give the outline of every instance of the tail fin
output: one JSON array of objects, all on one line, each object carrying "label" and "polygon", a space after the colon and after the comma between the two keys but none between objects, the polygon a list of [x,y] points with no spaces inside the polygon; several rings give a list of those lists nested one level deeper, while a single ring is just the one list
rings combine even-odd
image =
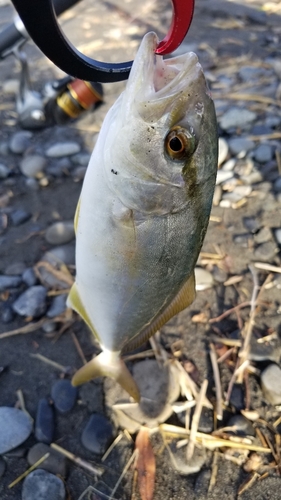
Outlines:
[{"label": "tail fin", "polygon": [[95,357],[89,362],[78,370],[74,375],[72,379],[72,384],[76,386],[89,381],[94,378],[102,376],[107,376],[112,378],[118,382],[121,386],[124,389],[134,398],[136,402],[140,402],[140,395],[139,390],[131,374],[123,361],[120,357],[120,352],[113,352],[106,350]]}]

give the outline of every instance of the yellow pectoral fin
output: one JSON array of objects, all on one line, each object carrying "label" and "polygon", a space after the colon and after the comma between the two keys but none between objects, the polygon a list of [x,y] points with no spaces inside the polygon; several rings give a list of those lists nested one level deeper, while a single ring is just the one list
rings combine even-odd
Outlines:
[{"label": "yellow pectoral fin", "polygon": [[77,233],[78,221],[80,209],[81,200],[81,196],[78,201],[75,213],[74,220],[74,226],[75,234]]},{"label": "yellow pectoral fin", "polygon": [[119,353],[111,353],[110,358],[106,352],[102,352],[77,371],[72,378],[72,383],[75,387],[97,377],[104,376],[110,377],[117,381],[121,386],[124,389],[134,398],[136,402],[140,402],[140,394],[137,386],[131,374],[122,359],[120,358]]},{"label": "yellow pectoral fin", "polygon": [[169,305],[161,311],[158,314],[149,325],[127,344],[121,352],[128,352],[137,348],[149,339],[158,330],[173,317],[180,312],[189,306],[194,300],[196,295],[195,288],[195,278],[194,271],[190,277]]},{"label": "yellow pectoral fin", "polygon": [[99,337],[88,315],[80,298],[77,287],[76,283],[74,283],[71,288],[70,292],[67,299],[67,305],[70,307],[79,314],[88,326],[93,333],[97,338],[99,341]]}]

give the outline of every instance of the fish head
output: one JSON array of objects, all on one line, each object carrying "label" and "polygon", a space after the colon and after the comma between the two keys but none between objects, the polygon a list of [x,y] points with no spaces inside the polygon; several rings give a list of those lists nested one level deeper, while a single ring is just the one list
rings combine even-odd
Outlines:
[{"label": "fish head", "polygon": [[216,120],[214,106],[197,56],[192,52],[168,59],[154,54],[158,39],[154,33],[148,33],[144,38],[137,53],[125,90],[113,107],[107,121],[104,149],[104,166],[108,183],[125,207],[144,214],[163,215],[180,211],[199,196],[206,201],[206,211],[210,210],[216,173],[218,148]]}]

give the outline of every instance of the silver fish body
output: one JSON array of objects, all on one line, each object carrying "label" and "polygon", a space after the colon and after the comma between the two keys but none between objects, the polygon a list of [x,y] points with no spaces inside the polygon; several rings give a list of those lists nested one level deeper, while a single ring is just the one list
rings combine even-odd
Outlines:
[{"label": "silver fish body", "polygon": [[120,353],[133,348],[151,335],[171,317],[191,303],[194,297],[194,285],[193,272],[208,224],[217,169],[217,133],[214,106],[207,87],[201,66],[193,53],[166,60],[154,54],[157,41],[156,35],[150,32],[144,38],[137,54],[126,88],[106,116],[86,174],[76,215],[76,282],[69,296],[69,305],[79,312],[96,336],[104,352],[79,371],[74,378],[75,385],[95,376],[105,374],[114,377],[138,400],[137,390],[123,381],[130,376],[121,363]]}]

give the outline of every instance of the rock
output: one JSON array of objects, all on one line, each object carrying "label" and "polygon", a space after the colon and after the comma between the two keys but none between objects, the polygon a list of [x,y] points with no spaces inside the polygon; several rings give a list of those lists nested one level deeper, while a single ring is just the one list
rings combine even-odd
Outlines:
[{"label": "rock", "polygon": [[28,316],[37,317],[43,315],[46,310],[46,303],[47,289],[41,285],[37,285],[31,287],[21,294],[14,303],[12,307],[14,311],[18,314],[22,316]]},{"label": "rock", "polygon": [[32,424],[31,420],[26,413],[18,409],[10,407],[6,407],[2,406],[0,409],[0,454],[4,454],[9,451],[23,443],[29,436],[32,430]]},{"label": "rock", "polygon": [[52,442],[54,435],[55,424],[53,407],[51,406],[46,398],[42,398],[44,399],[40,399],[38,404],[35,422],[35,436],[38,441],[48,444]]},{"label": "rock", "polygon": [[4,302],[2,306],[1,317],[1,319],[4,324],[7,324],[14,320],[15,316],[15,314],[10,305],[6,302]]},{"label": "rock", "polygon": [[66,275],[66,280],[61,279],[58,277],[42,264],[38,263],[37,268],[40,274],[40,280],[43,286],[49,289],[63,290],[69,288],[69,275]]},{"label": "rock", "polygon": [[227,279],[228,275],[227,272],[220,268],[216,265],[214,265],[212,271],[213,279],[219,283],[224,283]]},{"label": "rock", "polygon": [[251,242],[253,237],[252,236],[251,234],[247,233],[246,234],[234,235],[233,238],[233,242],[236,244],[241,246],[245,248],[249,248]]},{"label": "rock", "polygon": [[239,128],[243,130],[248,129],[252,123],[256,120],[257,116],[256,113],[246,109],[234,107],[226,111],[219,120],[220,127],[224,130],[228,130],[234,128]]},{"label": "rock", "polygon": [[47,164],[47,160],[43,157],[39,155],[29,155],[22,159],[19,165],[19,167],[21,171],[26,177],[31,178],[35,178],[44,171],[45,168]]},{"label": "rock", "polygon": [[261,260],[267,262],[271,261],[278,252],[278,249],[274,241],[269,241],[261,244],[255,249],[254,254],[255,259]]},{"label": "rock", "polygon": [[12,212],[11,212],[10,216],[12,223],[14,226],[18,226],[29,220],[31,218],[32,214],[28,212],[23,209],[18,209]]},{"label": "rock", "polygon": [[218,151],[219,151],[218,158],[218,166],[220,166],[226,160],[228,153],[228,144],[226,140],[221,137],[220,136],[218,143],[219,148]]},{"label": "rock", "polygon": [[71,162],[73,162],[73,164],[84,167],[87,167],[89,163],[91,156],[91,154],[87,153],[77,153],[71,157]]},{"label": "rock", "polygon": [[254,241],[258,244],[264,243],[270,241],[272,238],[272,234],[271,229],[267,226],[265,226],[260,229],[260,230],[254,237]]},{"label": "rock", "polygon": [[38,191],[39,189],[39,184],[35,178],[27,178],[25,181],[25,185],[30,189],[34,191]]},{"label": "rock", "polygon": [[237,410],[235,411],[239,411],[245,408],[245,400],[244,389],[242,385],[243,384],[235,383],[233,386],[229,401],[231,405],[232,406]]},{"label": "rock", "polygon": [[[140,427],[143,424],[151,428],[155,427],[164,422],[172,415],[173,411],[172,405],[178,398],[180,391],[178,373],[176,369],[171,365],[160,367],[156,361],[147,359],[134,364],[133,369],[133,377],[139,388],[141,396],[141,400],[139,404],[135,403],[130,403],[126,392],[118,386],[118,384],[111,379],[105,379],[106,406],[114,411],[114,417],[117,425],[127,429],[132,433],[136,432]],[[121,402],[121,407],[117,404]]]},{"label": "rock", "polygon": [[63,263],[67,265],[74,265],[75,263],[75,246],[72,244],[66,244],[66,245],[55,247],[50,250],[44,254],[41,260],[43,261],[47,261],[48,262],[54,266],[59,265]]},{"label": "rock", "polygon": [[272,158],[273,151],[271,146],[267,144],[260,144],[254,151],[254,157],[256,161],[260,163],[264,163],[269,162]]},{"label": "rock", "polygon": [[202,409],[198,426],[198,431],[201,432],[206,433],[208,434],[213,432],[214,428],[214,411],[208,408],[204,407]]},{"label": "rock", "polygon": [[222,189],[221,185],[216,185],[215,188],[213,199],[213,204],[214,206],[218,206],[221,200],[222,194]]},{"label": "rock", "polygon": [[222,167],[222,171],[227,172],[233,171],[236,164],[236,159],[232,158],[231,158],[227,161],[226,161]]},{"label": "rock", "polygon": [[53,474],[65,477],[67,472],[67,463],[66,459],[63,455],[47,445],[43,443],[36,443],[29,451],[27,457],[28,465],[32,466],[46,454],[49,453],[49,457],[40,465],[40,469],[43,469]]},{"label": "rock", "polygon": [[22,279],[25,284],[29,287],[31,287],[37,284],[38,280],[33,268],[28,268],[23,272],[22,277]]},{"label": "rock", "polygon": [[281,176],[279,177],[278,177],[274,183],[274,190],[279,193],[281,193]]},{"label": "rock", "polygon": [[57,380],[53,386],[52,385],[51,395],[55,408],[61,413],[65,413],[71,410],[74,406],[76,402],[78,392],[77,387],[73,387],[70,381],[66,379]]},{"label": "rock", "polygon": [[251,422],[243,416],[241,415],[235,415],[231,417],[227,423],[227,428],[232,428],[231,430],[236,434],[240,436],[255,436],[255,430]]},{"label": "rock", "polygon": [[250,151],[255,147],[255,143],[249,139],[245,137],[236,137],[229,140],[229,147],[232,154],[241,158],[242,156],[244,157],[246,153]]},{"label": "rock", "polygon": [[2,89],[4,93],[7,93],[18,94],[19,88],[19,79],[8,79],[3,82]]},{"label": "rock", "polygon": [[261,385],[264,397],[270,404],[275,405],[281,405],[281,386],[280,382],[281,378],[281,371],[280,367],[276,364],[270,364],[266,369],[262,371],[261,376]]},{"label": "rock", "polygon": [[54,144],[54,145],[48,148],[46,152],[46,156],[50,158],[60,158],[66,156],[70,156],[80,152],[80,148],[81,149],[79,144],[74,142],[62,142],[60,143]]},{"label": "rock", "polygon": [[67,294],[62,294],[54,297],[52,301],[51,305],[47,312],[46,316],[49,318],[53,318],[61,314],[65,311],[66,307],[66,304]]},{"label": "rock", "polygon": [[227,180],[231,179],[233,176],[234,175],[232,171],[230,171],[218,170],[217,173],[216,181],[216,185],[218,185],[226,181]]},{"label": "rock", "polygon": [[21,132],[16,132],[12,137],[9,143],[9,147],[12,153],[19,154],[20,154],[24,153],[31,143],[30,140],[31,139],[33,135],[31,132],[25,131],[19,131]]},{"label": "rock", "polygon": [[5,272],[6,275],[14,276],[18,276],[22,275],[22,274],[26,268],[26,265],[22,262],[14,262],[6,267]]},{"label": "rock", "polygon": [[3,460],[4,459],[0,457],[0,480],[3,475],[5,471],[6,467],[6,462]]},{"label": "rock", "polygon": [[17,276],[12,276],[0,275],[0,292],[13,288],[16,288],[20,286],[22,282],[22,281],[21,277]]},{"label": "rock", "polygon": [[82,434],[81,439],[83,446],[87,449],[92,452],[100,455],[104,454],[107,449],[111,443],[114,437],[112,424],[110,422],[105,416],[101,414],[95,413],[90,418]]},{"label": "rock", "polygon": [[84,179],[87,169],[87,167],[85,167],[81,166],[76,168],[71,172],[74,182],[78,182]]},{"label": "rock", "polygon": [[55,331],[57,327],[57,323],[52,321],[48,321],[42,325],[42,330],[46,333],[50,333]]},{"label": "rock", "polygon": [[269,360],[278,363],[280,359],[281,351],[281,345],[279,337],[270,339],[265,342],[258,342],[256,338],[252,335],[250,345],[249,360],[257,362],[267,361]]},{"label": "rock", "polygon": [[201,448],[195,447],[193,455],[191,459],[187,462],[186,455],[186,446],[178,448],[177,449],[176,442],[174,442],[170,445],[167,445],[167,449],[168,449],[172,465],[176,471],[183,475],[187,475],[194,474],[200,471],[204,464],[206,460],[206,448]]},{"label": "rock", "polygon": [[0,179],[6,179],[10,173],[10,169],[6,166],[5,165],[0,163]]},{"label": "rock", "polygon": [[54,475],[42,469],[37,469],[29,474],[25,479],[23,483],[22,492],[22,500],[65,500],[65,490],[63,481]]},{"label": "rock", "polygon": [[196,266],[195,271],[195,277],[196,291],[200,291],[205,290],[212,287],[214,283],[213,277],[211,273],[205,269]]},{"label": "rock", "polygon": [[64,222],[57,222],[51,225],[46,231],[45,238],[47,242],[53,245],[61,245],[69,242],[74,239],[75,235],[74,228],[74,223],[71,221]]},{"label": "rock", "polygon": [[261,224],[259,220],[255,217],[243,217],[243,224],[245,228],[249,231],[254,234],[258,232],[256,231],[259,231],[261,227]]},{"label": "rock", "polygon": [[250,185],[261,182],[263,179],[261,172],[258,171],[254,169],[253,170],[249,175],[241,175],[240,180],[244,183],[242,184]]},{"label": "rock", "polygon": [[276,229],[274,231],[274,235],[276,240],[279,245],[281,245],[281,228]]}]

